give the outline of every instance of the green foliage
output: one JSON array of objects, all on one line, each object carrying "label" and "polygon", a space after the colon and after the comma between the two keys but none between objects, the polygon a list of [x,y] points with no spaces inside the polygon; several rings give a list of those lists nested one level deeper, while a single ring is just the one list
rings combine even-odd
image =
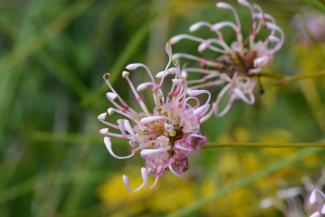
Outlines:
[{"label": "green foliage", "polygon": [[[134,165],[140,168],[141,160],[119,161],[111,158],[108,154],[98,131],[101,126],[96,119],[98,114],[106,109],[108,104],[104,95],[107,90],[102,79],[103,72],[110,72],[114,84],[124,97],[133,100],[123,87],[125,83],[120,74],[128,63],[143,62],[152,67],[161,69],[164,65],[155,65],[149,60],[156,59],[165,61],[164,48],[153,46],[166,41],[173,34],[184,32],[192,22],[203,20],[219,21],[225,17],[214,8],[215,1],[192,0],[188,1],[166,0],[75,0],[32,0],[28,1],[16,0],[9,1],[3,0],[0,5],[0,217],[89,216],[184,216],[198,215],[215,216],[212,212],[204,211],[206,206],[238,189],[247,188],[257,199],[250,205],[253,213],[261,213],[257,202],[275,191],[274,187],[258,191],[252,187],[258,180],[272,184],[285,179],[287,183],[297,184],[304,175],[317,177],[324,162],[324,150],[311,148],[287,152],[280,149],[276,153],[262,155],[259,149],[222,148],[202,150],[193,160],[189,175],[185,178],[189,183],[178,189],[183,195],[191,195],[181,207],[165,207],[160,204],[174,202],[164,200],[160,193],[170,194],[164,188],[172,189],[168,181],[152,194],[145,195],[136,201],[127,199],[132,196],[119,194],[121,203],[112,203],[111,199],[102,199],[98,187],[115,178]],[[325,131],[324,121],[325,115],[324,44],[314,44],[309,48],[296,41],[296,34],[292,24],[292,17],[311,6],[316,10],[325,12],[323,0],[290,1],[259,1],[264,9],[274,15],[286,34],[286,43],[265,74],[280,75],[280,81],[266,76],[261,79],[266,91],[264,95],[258,95],[256,105],[248,106],[236,101],[234,109],[222,119],[213,118],[202,127],[210,143],[226,142],[277,142],[285,144],[292,142],[316,142],[324,139]],[[216,169],[222,164],[219,160],[228,153],[235,153],[235,159],[243,158],[246,153],[252,160],[264,157],[258,168],[248,175],[239,174],[232,182],[223,182],[228,176]],[[207,178],[221,185],[206,197],[202,197],[201,191]],[[270,178],[275,173],[282,170],[291,171],[285,174]],[[167,31],[162,30],[161,23],[167,20]],[[149,43],[158,29],[160,37]],[[282,76],[298,76],[283,81]],[[240,209],[234,201],[228,201],[236,209]],[[156,210],[152,201],[161,202]],[[244,164],[234,170],[244,170]],[[190,186],[191,192],[186,192],[185,186]],[[265,211],[265,216],[273,216],[269,211]],[[194,47],[184,47],[193,52]],[[243,19],[249,20],[246,13]],[[224,216],[220,210],[220,217]]]}]

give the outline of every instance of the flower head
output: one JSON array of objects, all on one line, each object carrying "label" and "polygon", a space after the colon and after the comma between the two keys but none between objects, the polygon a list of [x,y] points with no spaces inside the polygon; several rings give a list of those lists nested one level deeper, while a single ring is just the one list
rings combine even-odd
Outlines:
[{"label": "flower head", "polygon": [[287,217],[305,217],[307,214],[311,217],[321,217],[325,215],[325,194],[321,190],[325,185],[325,170],[323,170],[321,177],[315,185],[308,177],[304,177],[304,187],[293,187],[280,190],[277,193],[277,197],[273,198],[269,198],[262,200],[261,205],[262,208],[267,208],[273,206],[283,213]]},{"label": "flower head", "polygon": [[[130,191],[138,191],[144,186],[149,189],[155,186],[158,180],[167,170],[178,176],[182,176],[184,172],[188,169],[188,156],[208,141],[201,133],[200,124],[209,110],[210,92],[203,90],[188,90],[186,81],[187,73],[179,67],[176,62],[171,68],[172,61],[171,47],[167,44],[166,51],[169,56],[169,61],[165,69],[154,76],[148,67],[142,64],[132,64],[128,65],[122,75],[127,82],[137,102],[139,111],[127,104],[112,86],[109,80],[109,74],[104,74],[104,79],[110,90],[106,96],[113,106],[108,108],[107,112],[99,115],[98,119],[109,127],[100,130],[100,133],[104,135],[104,142],[110,154],[114,157],[120,159],[132,158],[137,152],[144,159],[145,165],[141,170],[141,174],[143,182],[137,189],[131,189],[129,185],[129,180],[127,176],[123,176],[123,181]],[[130,154],[126,156],[120,156],[113,152],[112,147],[111,137],[128,140],[131,150]],[[150,81],[145,82],[135,87],[130,78],[130,74],[141,67],[148,74]],[[140,92],[150,89],[152,93],[152,103],[153,105],[151,109],[144,100]],[[114,112],[122,116],[122,118],[117,120],[115,124],[107,121]],[[173,77],[171,86],[169,91],[164,91],[167,87],[166,80],[168,75]],[[155,176],[154,183],[149,187],[148,180],[149,175]],[[206,102],[201,104],[199,96],[206,95]]]},{"label": "flower head", "polygon": [[[212,107],[211,112],[215,112],[218,116],[222,116],[228,112],[236,99],[240,99],[249,104],[254,104],[255,100],[254,89],[256,82],[253,76],[261,71],[272,59],[274,55],[282,46],[284,39],[284,34],[281,28],[276,24],[275,20],[271,15],[264,13],[260,6],[256,4],[252,4],[245,0],[238,0],[239,4],[249,9],[251,13],[251,24],[250,31],[246,39],[242,32],[242,25],[238,14],[234,7],[227,3],[220,2],[215,5],[221,9],[230,11],[234,17],[234,22],[228,21],[224,21],[213,24],[205,21],[201,21],[194,24],[189,28],[189,32],[194,32],[202,28],[208,28],[214,35],[210,38],[203,38],[187,34],[183,34],[175,36],[170,39],[170,44],[175,44],[183,40],[189,40],[198,44],[198,52],[202,53],[205,51],[213,52],[214,58],[206,58],[184,53],[175,53],[174,57],[188,60],[196,65],[186,70],[190,73],[200,74],[202,78],[188,81],[192,88],[196,88],[205,89],[223,85],[223,87]],[[235,41],[231,43],[226,43],[222,31],[226,28],[232,29],[236,37]],[[228,102],[224,108],[220,108],[222,99],[226,97]],[[268,35],[262,39],[261,32],[267,31]]]},{"label": "flower head", "polygon": [[325,41],[325,15],[316,11],[308,11],[308,13],[295,15],[293,19],[293,25],[295,28],[297,32],[297,37],[298,41],[304,44],[309,45],[313,44],[314,42],[319,43],[324,43]]}]

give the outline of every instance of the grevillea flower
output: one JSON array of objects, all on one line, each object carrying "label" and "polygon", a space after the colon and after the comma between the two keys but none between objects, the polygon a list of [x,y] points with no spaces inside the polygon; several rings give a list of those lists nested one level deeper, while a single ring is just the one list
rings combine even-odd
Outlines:
[{"label": "grevillea flower", "polygon": [[[238,14],[234,7],[227,3],[220,2],[215,5],[221,9],[228,10],[234,15],[234,22],[228,21],[223,21],[215,23],[210,23],[205,21],[201,21],[194,24],[189,28],[189,32],[195,32],[202,28],[208,28],[212,34],[212,38],[202,38],[197,36],[186,34],[176,35],[169,40],[172,45],[184,40],[188,40],[197,43],[199,53],[207,52],[212,53],[212,58],[206,57],[202,57],[202,54],[196,55],[185,53],[175,53],[174,58],[184,59],[188,61],[190,66],[187,70],[189,73],[202,75],[200,79],[189,80],[190,87],[196,89],[204,89],[213,88],[219,86],[223,87],[219,93],[211,109],[211,113],[215,112],[219,116],[225,115],[230,109],[235,100],[240,99],[249,104],[254,104],[255,100],[254,89],[256,82],[254,75],[258,74],[272,59],[275,53],[282,47],[284,39],[284,34],[281,28],[277,25],[275,20],[271,15],[264,13],[260,6],[256,4],[251,4],[245,0],[238,0],[239,4],[249,9],[251,13],[250,33],[244,38],[242,25]],[[224,38],[223,32],[225,28],[232,29],[237,39],[231,43],[227,43]],[[221,106],[223,99],[227,101],[226,106]],[[268,33],[266,37],[262,36],[261,32]]]},{"label": "grevillea flower", "polygon": [[323,170],[321,177],[315,185],[310,179],[306,177],[304,179],[304,187],[293,187],[281,190],[277,192],[277,197],[273,198],[269,198],[262,200],[261,205],[262,208],[267,208],[272,206],[277,208],[278,210],[282,212],[284,216],[289,217],[304,217],[308,215],[311,217],[320,217],[325,215],[325,194],[321,190],[325,185],[325,170]]},{"label": "grevillea flower", "polygon": [[[121,97],[112,86],[109,80],[110,76],[107,72],[103,77],[110,91],[105,95],[113,106],[107,109],[107,112],[99,115],[98,119],[109,127],[100,130],[100,133],[104,135],[104,142],[109,153],[114,157],[118,159],[123,159],[132,158],[137,152],[144,159],[145,165],[141,170],[141,174],[143,182],[140,186],[135,189],[130,189],[128,176],[123,175],[123,182],[130,191],[138,191],[144,186],[149,189],[153,188],[156,184],[158,180],[166,171],[170,171],[177,176],[182,176],[189,166],[188,157],[192,152],[198,149],[208,141],[202,134],[200,130],[200,124],[204,118],[209,109],[210,93],[205,90],[188,90],[186,79],[187,75],[185,71],[181,70],[176,62],[171,68],[172,61],[172,55],[170,46],[166,45],[166,51],[169,57],[169,61],[164,71],[159,72],[154,76],[148,67],[143,64],[137,63],[128,65],[122,75],[127,82],[138,104],[138,109],[132,107],[125,101]],[[113,151],[112,146],[111,137],[128,140],[131,150],[129,155],[125,156],[119,156]],[[150,81],[146,81],[135,87],[130,78],[130,74],[141,68],[148,74]],[[153,107],[151,110],[144,100],[140,93],[145,90],[151,90]],[[114,123],[107,121],[114,112],[123,117]],[[169,87],[165,81],[167,76],[173,77],[169,91],[164,90]],[[150,174],[156,178],[151,186],[148,183],[148,178]],[[205,103],[200,104],[201,96],[206,98]]]},{"label": "grevillea flower", "polygon": [[295,15],[293,19],[293,25],[297,31],[297,35],[298,41],[305,44],[310,45],[316,42],[317,43],[324,43],[325,41],[325,15],[322,13],[315,11],[308,11],[308,13]]}]

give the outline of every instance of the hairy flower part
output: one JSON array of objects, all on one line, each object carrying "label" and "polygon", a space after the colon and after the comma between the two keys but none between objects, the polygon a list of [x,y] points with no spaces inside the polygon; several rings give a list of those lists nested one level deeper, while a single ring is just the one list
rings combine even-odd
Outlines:
[{"label": "hairy flower part", "polygon": [[[169,61],[164,71],[159,72],[154,76],[148,67],[139,63],[128,65],[122,76],[127,82],[138,104],[137,108],[132,108],[117,92],[111,85],[108,72],[104,75],[104,79],[110,90],[106,95],[113,107],[108,108],[107,112],[99,115],[98,119],[109,127],[100,130],[100,133],[104,135],[104,142],[109,153],[114,157],[118,159],[123,159],[132,158],[137,152],[144,159],[145,165],[141,170],[141,174],[143,182],[139,187],[132,189],[129,184],[129,180],[127,176],[123,176],[123,182],[130,191],[137,191],[144,187],[150,189],[154,187],[159,179],[166,171],[170,171],[177,176],[182,176],[189,166],[188,157],[192,152],[198,149],[208,141],[202,134],[200,130],[200,124],[209,110],[210,92],[203,90],[188,90],[186,81],[187,73],[181,69],[176,62],[171,68],[172,61],[171,47],[167,44],[166,51],[169,57]],[[129,155],[123,156],[119,156],[113,151],[111,137],[128,140],[131,150]],[[150,76],[150,81],[146,81],[135,87],[130,78],[130,74],[134,72],[141,68]],[[149,89],[152,93],[153,108],[151,109],[145,104],[141,92]],[[114,123],[108,121],[114,112],[123,117]],[[169,92],[166,91],[167,85],[165,81],[167,76],[172,76],[172,82]],[[155,178],[153,184],[149,186],[148,178],[152,174]],[[206,98],[206,102],[202,103],[201,95]]]},{"label": "hairy flower part", "polygon": [[321,177],[315,185],[308,177],[304,177],[304,187],[294,187],[283,189],[278,191],[275,198],[268,198],[261,201],[261,207],[264,208],[274,207],[281,211],[285,217],[304,217],[308,216],[313,217],[320,217],[325,216],[325,194],[321,190],[325,185],[325,169],[323,169]]},{"label": "hairy flower part", "polygon": [[307,45],[310,45],[314,43],[324,43],[325,41],[325,15],[316,11],[309,11],[308,13],[295,15],[293,19],[293,25],[295,28],[297,32],[297,37],[300,42]]},{"label": "hairy flower part", "polygon": [[[244,37],[242,30],[242,25],[238,14],[234,7],[227,3],[221,2],[216,4],[217,8],[230,11],[234,17],[234,22],[230,21],[223,21],[216,23],[210,23],[205,21],[201,21],[193,24],[189,29],[190,32],[194,32],[202,28],[208,28],[213,34],[213,38],[203,38],[188,34],[176,35],[170,39],[170,44],[176,44],[181,41],[188,40],[198,44],[198,52],[201,53],[205,51],[215,54],[213,58],[206,58],[186,53],[175,53],[174,58],[184,59],[195,65],[193,68],[188,68],[187,71],[192,74],[199,74],[202,78],[193,80],[189,80],[190,87],[196,89],[207,89],[222,86],[222,89],[213,105],[210,113],[215,113],[219,116],[225,115],[230,109],[235,100],[239,99],[248,104],[254,104],[255,100],[254,89],[256,85],[256,81],[253,76],[258,74],[265,66],[269,64],[276,52],[282,47],[284,39],[284,34],[281,28],[277,25],[275,20],[271,15],[264,13],[260,6],[256,4],[252,4],[245,0],[238,0],[239,4],[249,9],[251,13],[251,20],[250,31],[247,37]],[[232,29],[237,39],[230,43],[226,42],[222,31],[226,28]],[[261,32],[268,32],[268,36],[261,38]],[[221,102],[225,98],[227,104],[221,108]]]}]

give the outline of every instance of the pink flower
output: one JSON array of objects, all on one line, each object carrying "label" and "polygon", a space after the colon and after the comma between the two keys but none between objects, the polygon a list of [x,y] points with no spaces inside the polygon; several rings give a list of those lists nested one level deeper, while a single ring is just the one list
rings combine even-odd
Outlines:
[{"label": "pink flower", "polygon": [[[194,32],[204,27],[209,29],[214,35],[210,38],[203,38],[187,34],[176,35],[169,40],[172,45],[184,40],[189,40],[198,44],[198,52],[201,53],[206,51],[214,54],[213,58],[205,58],[185,53],[175,53],[173,58],[187,59],[192,66],[186,70],[192,74],[198,74],[202,76],[201,79],[189,80],[190,87],[196,89],[206,89],[218,86],[223,86],[212,107],[210,115],[214,112],[219,116],[225,115],[230,109],[235,100],[239,99],[248,104],[254,104],[255,101],[254,90],[256,82],[253,77],[261,71],[272,60],[273,56],[282,46],[284,39],[284,34],[282,30],[276,23],[272,16],[264,12],[259,5],[251,4],[245,0],[238,0],[239,4],[249,9],[251,13],[251,27],[249,35],[245,39],[242,33],[242,27],[239,16],[235,8],[227,3],[219,2],[216,6],[221,9],[228,10],[233,14],[235,22],[227,21],[218,22],[213,24],[205,21],[201,21],[194,24],[189,28],[189,32]],[[222,31],[225,27],[232,29],[236,37],[235,41],[229,44],[225,42]],[[268,31],[268,36],[261,39],[260,32]],[[221,102],[225,97],[227,102],[225,107],[221,109]]]},{"label": "pink flower", "polygon": [[[167,170],[178,176],[182,176],[184,172],[188,169],[188,156],[194,151],[199,149],[208,140],[202,134],[200,130],[200,125],[209,109],[210,93],[205,90],[188,90],[186,79],[187,75],[185,71],[181,70],[176,62],[171,68],[172,60],[172,55],[170,46],[166,45],[166,51],[169,56],[169,61],[164,71],[157,73],[155,77],[147,66],[139,63],[128,65],[122,75],[126,80],[137,102],[140,111],[132,107],[125,101],[120,96],[112,86],[109,80],[109,74],[104,74],[104,79],[110,90],[106,96],[113,106],[108,108],[107,112],[99,115],[98,119],[109,127],[100,130],[100,133],[104,135],[104,142],[109,153],[114,157],[120,159],[125,159],[133,157],[138,152],[145,162],[145,166],[141,170],[141,175],[144,182],[137,188],[132,190],[129,184],[129,180],[127,176],[123,176],[123,182],[130,191],[138,191],[144,186],[149,189],[153,188],[156,184],[158,180]],[[131,150],[129,155],[125,156],[120,156],[115,153],[112,148],[111,137],[128,140]],[[146,72],[151,81],[146,81],[135,87],[130,78],[130,74],[141,68]],[[151,109],[144,100],[140,92],[151,89],[153,109]],[[114,112],[123,117],[114,123],[107,121]],[[165,81],[168,75],[173,77],[168,93],[164,90],[168,87]],[[152,175],[156,178],[151,186],[148,183],[148,175]],[[198,97],[204,97],[204,94],[206,99],[205,103],[201,103]]]}]

